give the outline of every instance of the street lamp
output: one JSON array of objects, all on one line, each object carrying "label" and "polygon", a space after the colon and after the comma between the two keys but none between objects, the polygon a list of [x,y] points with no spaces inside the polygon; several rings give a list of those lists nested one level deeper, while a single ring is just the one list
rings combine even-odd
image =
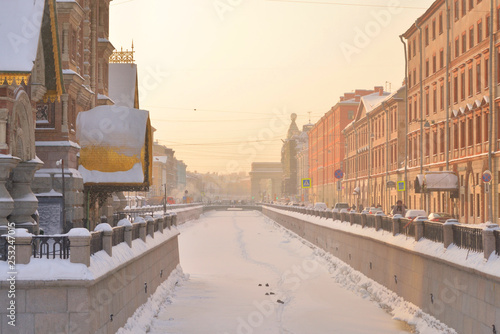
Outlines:
[{"label": "street lamp", "polygon": [[[426,120],[420,120],[416,119],[418,120],[412,120],[415,122],[419,122],[420,124],[420,153],[420,175],[423,175],[423,166],[424,162],[423,155],[423,140],[424,136],[423,129],[426,128],[430,128],[430,123]],[[424,208],[424,198],[421,194],[420,199],[420,208]]]},{"label": "street lamp", "polygon": [[63,229],[64,229],[66,222],[65,203],[65,185],[64,166],[64,159],[59,159],[61,160],[56,161],[56,165],[59,166],[61,166],[62,180],[62,211]]}]

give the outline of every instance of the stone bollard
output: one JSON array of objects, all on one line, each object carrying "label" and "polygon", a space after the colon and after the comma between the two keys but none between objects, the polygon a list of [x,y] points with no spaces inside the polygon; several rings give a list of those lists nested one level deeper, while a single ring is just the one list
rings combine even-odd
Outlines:
[{"label": "stone bollard", "polygon": [[448,222],[448,221],[443,224],[443,240],[444,248],[448,248],[453,242],[453,225],[458,225],[460,224],[456,221],[454,221]]},{"label": "stone bollard", "polygon": [[147,227],[147,234],[154,238],[154,219],[150,216],[146,216],[145,219],[146,219]]},{"label": "stone bollard", "polygon": [[365,228],[367,221],[367,215],[366,213],[362,213],[361,216],[361,224],[362,228]]},{"label": "stone bollard", "polygon": [[402,215],[398,214],[395,214],[392,219],[392,228],[393,236],[395,236],[400,233],[400,218],[402,218]]},{"label": "stone bollard", "polygon": [[[22,228],[16,228],[14,236],[15,238],[15,264],[26,264],[30,263],[30,259],[32,254],[32,248],[31,244],[32,240],[32,234],[27,231],[29,230]],[[8,248],[6,246],[6,251]]]},{"label": "stone bollard", "polygon": [[380,215],[376,215],[374,216],[375,224],[375,230],[377,231],[381,229],[382,227],[382,216]]},{"label": "stone bollard", "polygon": [[495,252],[496,250],[496,241],[494,233],[495,230],[499,230],[499,225],[497,224],[492,224],[491,222],[487,222],[486,228],[482,230],[482,239],[483,245],[484,257],[487,261],[490,258],[491,254]]},{"label": "stone bollard", "polygon": [[146,240],[146,232],[147,224],[143,217],[137,217],[133,222],[139,224],[139,236],[141,240],[145,242]]},{"label": "stone bollard", "polygon": [[89,231],[85,228],[73,228],[67,234],[69,238],[70,242],[70,263],[81,263],[86,265],[87,267],[90,266],[90,245],[91,235]]},{"label": "stone bollard", "polygon": [[155,220],[156,221],[155,224],[158,224],[158,228],[159,232],[163,233],[164,222],[164,218],[162,217],[156,217]]},{"label": "stone bollard", "polygon": [[111,226],[109,224],[105,223],[100,223],[102,224],[97,225],[94,230],[96,232],[102,231],[103,235],[102,240],[103,248],[109,256],[112,256],[112,244],[113,230]]},{"label": "stone bollard", "polygon": [[117,226],[124,226],[124,240],[130,248],[131,246],[132,248],[132,224],[129,219],[125,218],[122,218],[117,224]]},{"label": "stone bollard", "polygon": [[171,229],[172,215],[170,213],[166,213],[164,217],[165,224],[166,228]]},{"label": "stone bollard", "polygon": [[424,237],[424,221],[414,220],[415,228],[415,241],[419,241],[420,239]]},{"label": "stone bollard", "polygon": [[176,212],[172,212],[171,214],[172,218],[171,222],[171,226],[177,226],[178,223],[177,218],[177,214]]}]

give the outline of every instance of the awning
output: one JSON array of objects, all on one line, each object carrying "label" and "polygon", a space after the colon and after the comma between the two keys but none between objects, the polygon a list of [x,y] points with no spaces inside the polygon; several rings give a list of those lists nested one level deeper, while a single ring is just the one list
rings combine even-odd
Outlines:
[{"label": "awning", "polygon": [[424,175],[421,174],[417,175],[417,179],[422,188],[423,192],[442,191],[454,191],[458,190],[459,185],[458,180],[458,176],[450,171],[431,171],[423,173]]}]

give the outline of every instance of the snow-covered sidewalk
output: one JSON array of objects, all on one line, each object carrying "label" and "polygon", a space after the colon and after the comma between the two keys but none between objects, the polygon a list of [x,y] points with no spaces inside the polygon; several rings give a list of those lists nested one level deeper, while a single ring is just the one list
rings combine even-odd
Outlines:
[{"label": "snow-covered sidewalk", "polygon": [[138,310],[118,333],[239,333],[308,333],[409,333],[409,327],[405,322],[412,324],[419,333],[456,333],[435,319],[332,256],[326,253],[281,227],[258,212],[215,211],[207,213],[198,220],[187,223],[179,227],[181,234],[179,238],[182,270],[179,266],[143,307]]}]

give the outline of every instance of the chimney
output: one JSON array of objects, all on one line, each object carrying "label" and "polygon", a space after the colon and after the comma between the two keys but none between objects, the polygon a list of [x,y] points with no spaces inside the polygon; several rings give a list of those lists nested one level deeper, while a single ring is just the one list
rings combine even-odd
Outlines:
[{"label": "chimney", "polygon": [[375,86],[374,89],[374,91],[379,93],[379,96],[382,96],[384,91],[383,86]]}]

